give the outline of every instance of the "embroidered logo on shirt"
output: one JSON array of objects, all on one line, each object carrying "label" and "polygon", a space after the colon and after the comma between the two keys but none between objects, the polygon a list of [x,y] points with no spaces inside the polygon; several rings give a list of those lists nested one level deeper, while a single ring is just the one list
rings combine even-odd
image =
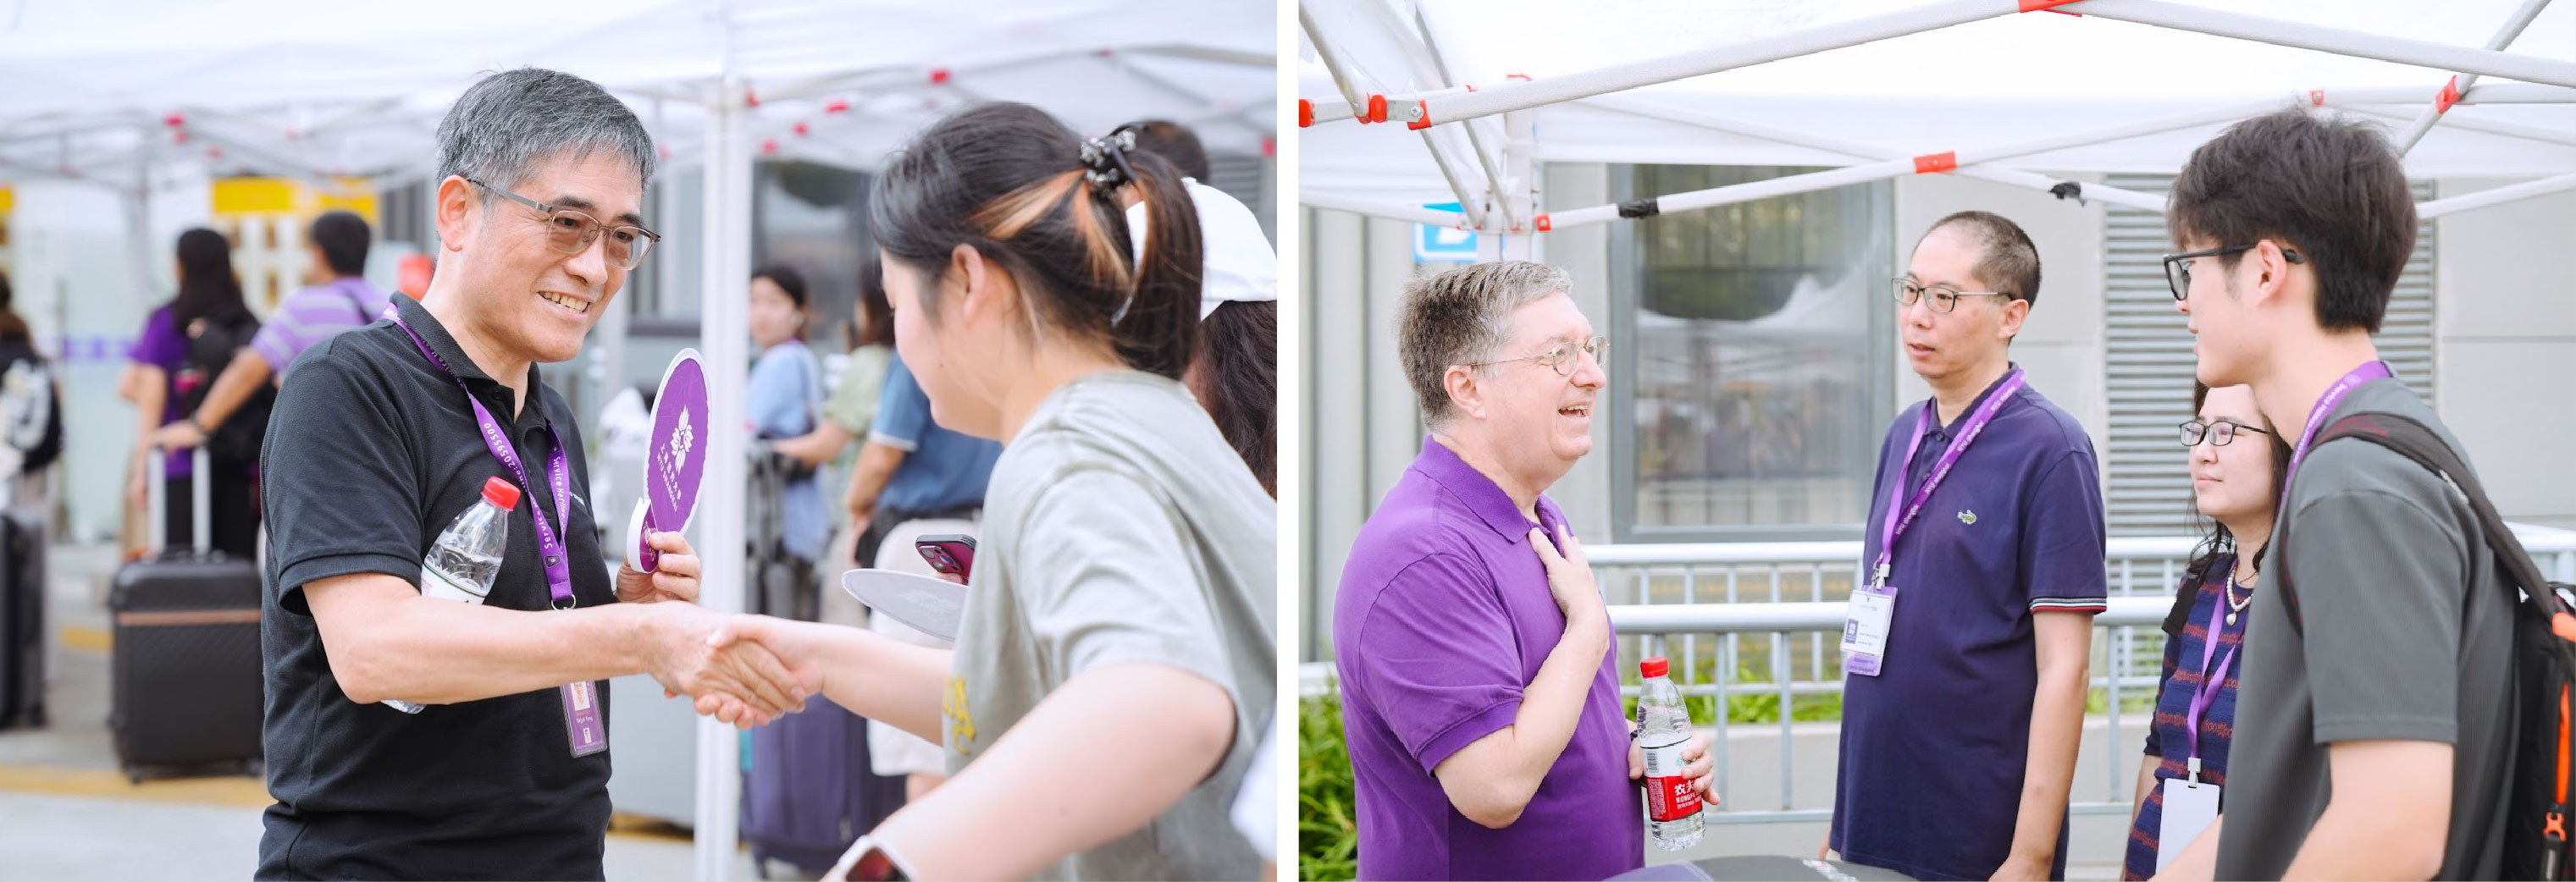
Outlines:
[{"label": "embroidered logo on shirt", "polygon": [[1968,525],[1974,525],[1977,521],[1978,517],[1973,510],[1962,510],[1957,515],[1958,520],[1963,524]]}]

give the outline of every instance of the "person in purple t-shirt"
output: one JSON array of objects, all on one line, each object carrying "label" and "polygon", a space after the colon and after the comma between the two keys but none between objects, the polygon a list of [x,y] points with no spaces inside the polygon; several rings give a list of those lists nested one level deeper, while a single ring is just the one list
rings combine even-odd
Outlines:
[{"label": "person in purple t-shirt", "polygon": [[[183,232],[176,246],[179,289],[172,301],[151,313],[129,357],[129,364],[119,384],[120,395],[137,405],[138,433],[130,464],[127,504],[135,510],[146,505],[148,452],[158,427],[184,419],[181,402],[186,392],[207,379],[190,362],[191,341],[211,326],[253,321],[232,266],[229,240],[213,230],[198,228]],[[253,502],[251,462],[217,458],[210,461],[210,547],[247,560],[253,554],[260,512]],[[164,466],[166,500],[190,500],[197,474],[191,456],[171,455]],[[167,547],[178,548],[192,544],[194,533],[192,510],[187,504],[169,504],[163,512]]]},{"label": "person in purple t-shirt", "polygon": [[[1567,293],[1570,283],[1563,271],[1533,262],[1499,262],[1461,268],[1411,284],[1402,310],[1400,357],[1431,432],[1423,450],[1356,537],[1339,588],[1333,632],[1357,802],[1360,879],[1603,879],[1643,865],[1644,835],[1633,727],[1623,716],[1608,616],[1584,555],[1546,489],[1590,451],[1592,411],[1604,382],[1601,339]],[[1707,732],[1700,732],[1683,752],[1704,801],[1714,804]]]},{"label": "person in purple t-shirt", "polygon": [[289,365],[305,349],[339,332],[373,323],[385,309],[389,297],[362,278],[372,232],[363,218],[345,210],[322,213],[309,227],[307,278],[312,284],[289,295],[251,341],[218,376],[195,413],[163,426],[152,437],[157,444],[172,450],[196,447],[255,395],[263,385],[282,384]]}]

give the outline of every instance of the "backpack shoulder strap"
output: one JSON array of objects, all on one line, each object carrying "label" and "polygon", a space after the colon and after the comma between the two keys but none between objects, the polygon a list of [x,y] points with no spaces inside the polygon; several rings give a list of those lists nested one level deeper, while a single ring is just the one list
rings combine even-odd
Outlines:
[{"label": "backpack shoulder strap", "polygon": [[[2511,583],[2522,590],[2527,602],[2562,631],[2576,630],[2576,616],[2569,615],[2530,556],[2497,511],[2473,472],[2455,451],[2426,425],[2408,417],[2382,412],[2362,412],[2339,419],[2320,432],[2310,449],[2348,438],[2371,442],[2401,455],[2452,483],[2465,496],[2478,520],[2486,544]],[[2292,629],[2304,635],[2302,614],[2285,546],[2277,558],[2282,569],[2279,586]],[[2285,534],[2275,538],[2276,547],[2289,537]]]}]

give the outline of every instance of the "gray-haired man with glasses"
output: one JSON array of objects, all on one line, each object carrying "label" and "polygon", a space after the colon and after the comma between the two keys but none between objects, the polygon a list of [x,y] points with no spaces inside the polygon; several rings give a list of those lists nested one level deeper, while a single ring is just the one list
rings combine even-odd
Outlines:
[{"label": "gray-haired man with glasses", "polygon": [[2079,423],[2032,388],[2007,349],[2035,303],[2041,274],[2037,248],[2020,226],[1996,214],[1970,211],[1943,218],[1926,231],[1893,289],[1904,356],[1933,394],[1896,417],[1882,444],[1864,535],[1863,582],[1852,594],[1842,651],[1846,676],[1836,801],[1827,847],[1851,861],[1926,879],[2063,879],[2067,801],[2084,712],[2091,615],[2105,608],[2105,524],[2094,449]]},{"label": "gray-haired man with glasses", "polygon": [[[1644,832],[1636,779],[1642,770],[1622,708],[1607,611],[1580,546],[1546,490],[1590,450],[1593,411],[1606,381],[1603,340],[1569,295],[1567,274],[1543,264],[1508,260],[1451,270],[1410,284],[1402,311],[1400,357],[1430,430],[1420,454],[1355,538],[1339,589],[1333,633],[1356,789],[1360,879],[1603,879],[1643,865]],[[1713,778],[1704,731],[1684,749],[1685,770],[1706,802]]]},{"label": "gray-haired man with glasses", "polygon": [[[643,671],[674,692],[733,695],[755,706],[754,722],[801,706],[808,689],[757,644],[707,647],[723,617],[695,606],[700,562],[677,532],[657,535],[658,572],[609,571],[595,534],[580,429],[561,395],[539,382],[536,363],[568,361],[655,238],[639,216],[656,151],[633,113],[593,83],[559,72],[523,68],[487,77],[463,93],[437,128],[439,272],[419,301],[397,294],[385,319],[306,348],[285,376],[263,458],[268,535],[263,626],[268,807],[257,878],[599,879],[609,807],[606,679]],[[453,518],[486,500],[509,505],[506,548],[481,602],[460,602],[424,591],[424,555]]]}]

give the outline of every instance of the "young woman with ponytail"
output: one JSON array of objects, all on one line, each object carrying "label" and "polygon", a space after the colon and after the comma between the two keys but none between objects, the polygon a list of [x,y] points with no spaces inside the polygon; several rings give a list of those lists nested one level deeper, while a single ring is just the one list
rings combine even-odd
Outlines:
[{"label": "young woman with ponytail", "polygon": [[[1275,505],[1181,381],[1198,348],[1202,254],[1195,214],[1179,173],[1163,158],[1135,149],[1131,133],[1084,141],[1032,106],[990,103],[955,113],[919,135],[878,177],[870,207],[901,351],[943,427],[1005,444],[986,496],[979,547],[954,651],[900,645],[851,628],[754,619],[727,636],[762,641],[827,696],[856,712],[941,742],[953,777],[861,839],[831,877],[1245,879],[1261,872],[1259,854],[1227,821],[1237,782],[1272,722],[1275,677]],[[1131,229],[1115,193],[1128,185],[1147,202],[1147,229]],[[702,708],[725,718],[735,710],[712,698]]]}]

